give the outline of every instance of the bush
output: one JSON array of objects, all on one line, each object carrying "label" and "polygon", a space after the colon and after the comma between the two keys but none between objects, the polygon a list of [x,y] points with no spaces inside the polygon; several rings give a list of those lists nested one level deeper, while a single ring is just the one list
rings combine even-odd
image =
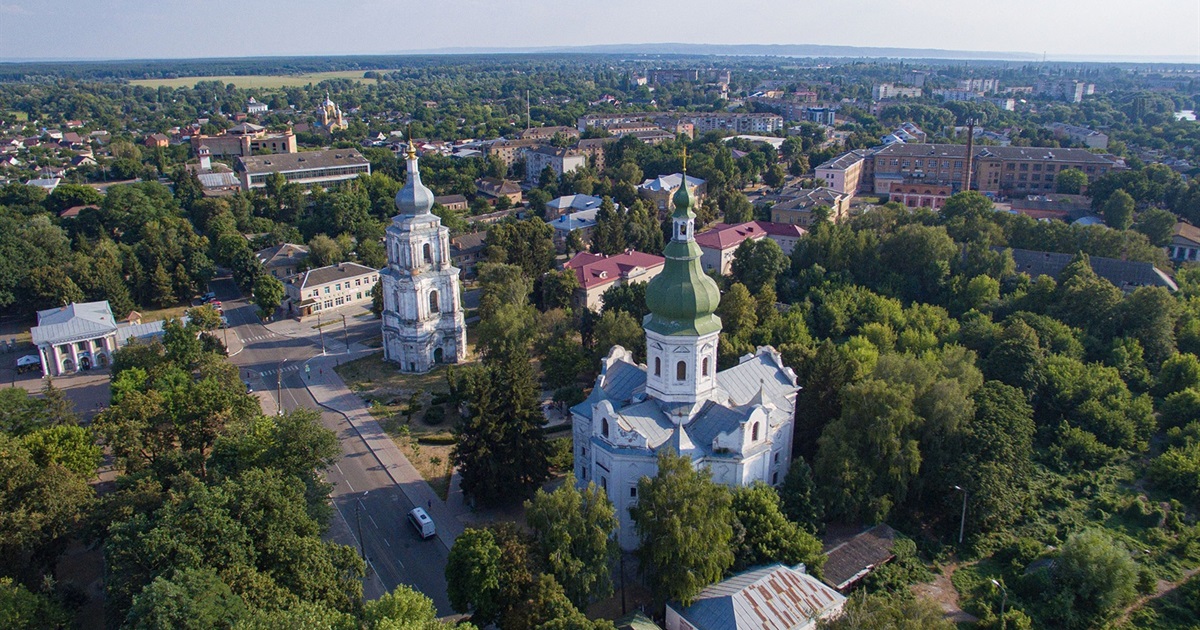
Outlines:
[{"label": "bush", "polygon": [[429,425],[434,426],[442,424],[446,418],[446,410],[444,404],[434,404],[424,413],[424,422]]}]

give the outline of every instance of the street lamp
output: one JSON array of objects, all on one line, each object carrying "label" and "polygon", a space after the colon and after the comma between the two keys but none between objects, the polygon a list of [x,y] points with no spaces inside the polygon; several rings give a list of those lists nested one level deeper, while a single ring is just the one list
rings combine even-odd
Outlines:
[{"label": "street lamp", "polygon": [[967,491],[962,487],[955,485],[954,490],[963,492],[963,501],[962,514],[960,522],[960,532],[958,540],[959,544],[961,545],[963,541],[965,528],[965,518],[967,503]]},{"label": "street lamp", "polygon": [[362,498],[365,498],[369,491],[364,491],[361,496],[356,499],[356,521],[358,533],[358,538],[360,550],[360,556],[365,562],[365,552],[362,534],[361,519]]},{"label": "street lamp", "polygon": [[344,313],[340,314],[343,323],[344,343],[346,347],[346,353],[349,354],[349,347],[346,317]]},{"label": "street lamp", "polygon": [[1004,616],[1004,612],[1006,607],[1007,597],[1007,590],[1000,582],[995,579],[991,579],[991,583],[1002,591],[1002,601],[1000,609],[1000,614],[1002,625],[1002,630],[1006,630],[1006,620]]},{"label": "street lamp", "polygon": [[318,328],[322,352],[322,356],[326,355],[325,354],[325,348],[323,338],[323,331],[321,321],[321,315],[318,310],[317,316],[318,324],[317,328]]},{"label": "street lamp", "polygon": [[282,396],[282,366],[289,360],[285,358],[277,366],[277,415],[283,415]]}]

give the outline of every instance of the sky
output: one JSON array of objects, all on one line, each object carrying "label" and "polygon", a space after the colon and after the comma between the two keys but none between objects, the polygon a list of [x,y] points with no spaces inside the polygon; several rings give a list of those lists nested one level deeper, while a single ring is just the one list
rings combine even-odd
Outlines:
[{"label": "sky", "polygon": [[131,59],[399,53],[454,48],[495,48],[654,43],[741,44],[814,44],[1033,53],[1052,59],[1164,59],[1200,63],[1200,0],[821,0],[288,0],[203,0],[0,0],[0,60],[45,59]]}]

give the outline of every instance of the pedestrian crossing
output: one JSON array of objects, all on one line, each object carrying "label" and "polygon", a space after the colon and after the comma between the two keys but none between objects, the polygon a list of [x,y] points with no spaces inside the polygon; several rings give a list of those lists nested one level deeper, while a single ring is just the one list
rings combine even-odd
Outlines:
[{"label": "pedestrian crossing", "polygon": [[[287,373],[296,371],[302,369],[302,364],[296,363],[297,364],[287,365],[282,368],[282,373]],[[280,370],[277,368],[259,372],[259,376],[263,378],[276,375]]]},{"label": "pedestrian crossing", "polygon": [[278,337],[277,333],[269,332],[268,333],[254,336],[242,339],[243,344],[251,343],[272,338]]}]

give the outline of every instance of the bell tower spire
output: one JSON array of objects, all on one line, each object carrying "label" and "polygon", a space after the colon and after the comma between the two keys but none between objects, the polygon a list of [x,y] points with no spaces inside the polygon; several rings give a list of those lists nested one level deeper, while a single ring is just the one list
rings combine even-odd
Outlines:
[{"label": "bell tower spire", "polygon": [[716,386],[716,351],[721,325],[720,319],[714,314],[719,304],[720,295],[715,281],[704,273],[700,261],[701,251],[694,238],[695,198],[688,184],[686,148],[683,154],[680,186],[673,197],[672,236],[664,249],[665,261],[663,271],[649,282],[647,289],[647,305],[650,311],[642,323],[647,335],[647,393],[664,405],[664,410],[678,423],[685,423]]}]

